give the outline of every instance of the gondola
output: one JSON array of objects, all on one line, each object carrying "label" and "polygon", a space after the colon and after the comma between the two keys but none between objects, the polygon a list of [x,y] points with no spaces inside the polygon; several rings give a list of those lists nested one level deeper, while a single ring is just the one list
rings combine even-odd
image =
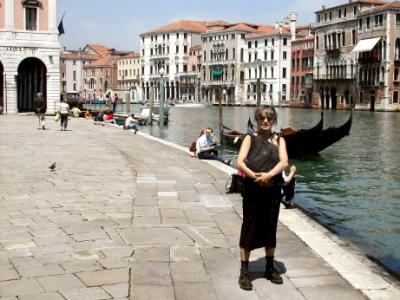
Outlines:
[{"label": "gondola", "polygon": [[314,153],[314,147],[315,141],[317,141],[321,134],[323,129],[323,114],[321,111],[321,118],[319,122],[313,127],[309,129],[303,129],[295,130],[291,128],[286,128],[282,129],[280,135],[285,138],[287,148],[288,156],[293,157],[298,156],[302,154],[307,154]]},{"label": "gondola", "polygon": [[[323,112],[321,112],[321,120],[317,125],[310,129],[303,129],[296,131],[291,128],[286,128],[281,130],[281,134],[285,139],[289,157],[295,157],[304,154],[317,154],[331,145],[335,143],[350,133],[352,122],[352,113],[348,120],[342,125],[338,127],[332,126],[323,130]],[[255,133],[255,127],[249,117],[248,124],[248,133]]]},{"label": "gondola", "polygon": [[[297,155],[304,154],[313,153],[313,147],[314,140],[318,139],[322,132],[323,124],[323,114],[321,111],[321,118],[319,122],[313,127],[309,129],[305,129],[295,130],[291,128],[285,128],[281,130],[280,135],[284,137],[287,145],[287,149],[289,157],[299,156]],[[248,133],[252,133],[256,132],[256,126],[252,123],[249,117],[247,128]]]},{"label": "gondola", "polygon": [[318,138],[314,143],[312,147],[312,152],[309,153],[316,154],[325,149],[331,145],[335,143],[344,137],[350,134],[350,132],[352,124],[352,112],[349,118],[345,123],[338,127],[332,126],[323,130],[321,134]]},{"label": "gondola", "polygon": [[228,145],[236,147],[240,147],[241,144],[243,140],[245,134],[238,131],[232,129],[224,125],[223,126],[223,143],[226,145]]}]

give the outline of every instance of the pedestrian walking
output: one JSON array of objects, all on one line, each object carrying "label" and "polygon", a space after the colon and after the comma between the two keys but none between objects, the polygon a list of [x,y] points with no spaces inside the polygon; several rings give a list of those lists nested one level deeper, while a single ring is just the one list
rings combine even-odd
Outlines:
[{"label": "pedestrian walking", "polygon": [[36,117],[38,118],[38,122],[39,126],[38,129],[46,130],[45,129],[45,115],[47,107],[46,106],[46,102],[44,99],[43,94],[39,92],[35,98],[34,99],[33,104],[35,112]]},{"label": "pedestrian walking", "polygon": [[255,115],[257,122],[257,134],[251,135],[246,135],[243,141],[238,155],[237,162],[238,167],[245,175],[243,190],[243,219],[240,236],[240,253],[241,267],[239,281],[240,288],[247,290],[252,290],[252,284],[248,267],[251,250],[263,247],[265,248],[266,262],[265,275],[266,279],[276,284],[283,284],[283,279],[273,265],[276,245],[276,236],[279,211],[281,196],[281,187],[283,182],[282,173],[288,165],[288,157],[284,138],[280,137],[272,131],[272,126],[276,124],[277,120],[277,113],[273,107],[263,106],[256,110]]},{"label": "pedestrian walking", "polygon": [[117,96],[116,92],[112,98],[113,112],[116,112],[117,105],[119,100],[118,95]]},{"label": "pedestrian walking", "polygon": [[69,105],[67,104],[63,98],[61,98],[61,100],[59,108],[59,112],[61,116],[61,131],[67,131],[68,121],[70,113]]}]

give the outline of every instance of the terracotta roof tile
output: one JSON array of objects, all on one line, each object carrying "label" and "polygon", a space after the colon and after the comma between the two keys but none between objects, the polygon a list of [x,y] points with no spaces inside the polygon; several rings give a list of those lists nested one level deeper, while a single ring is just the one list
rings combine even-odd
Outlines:
[{"label": "terracotta roof tile", "polygon": [[314,36],[313,35],[309,35],[309,36],[302,37],[292,41],[292,45],[294,43],[300,42],[299,43],[307,41],[312,41],[314,40]]},{"label": "terracotta roof tile", "polygon": [[82,59],[89,60],[95,60],[99,58],[99,56],[97,55],[92,54],[83,52],[79,53],[74,53],[65,52],[61,53],[61,58],[64,59],[73,59],[78,60]]},{"label": "terracotta roof tile", "polygon": [[206,21],[205,24],[207,27],[221,26],[225,26],[230,24],[229,23],[223,20],[216,20],[214,21]]},{"label": "terracotta roof tile", "polygon": [[[246,39],[255,39],[264,37],[275,36],[280,34],[280,33],[279,29],[275,29],[274,27],[269,29],[265,29],[262,31],[258,31],[254,33],[250,34],[246,36]],[[286,35],[290,35],[290,30],[286,28],[282,28],[282,34]]]},{"label": "terracotta roof tile", "polygon": [[242,31],[251,32],[255,32],[258,30],[249,24],[243,23],[238,23],[226,28],[224,31]]},{"label": "terracotta roof tile", "polygon": [[377,11],[381,11],[386,9],[387,8],[400,8],[400,1],[393,1],[395,2],[388,3],[381,5],[373,7],[361,12],[360,14],[362,15],[366,15]]},{"label": "terracotta roof tile", "polygon": [[144,35],[154,33],[172,32],[181,31],[195,32],[199,33],[206,32],[207,30],[206,22],[196,21],[185,20],[181,20],[155,29],[145,33],[144,33],[140,35]]},{"label": "terracotta roof tile", "polygon": [[96,44],[89,44],[85,46],[84,51],[87,48],[89,48],[99,55],[100,56],[106,56],[110,52],[110,48],[105,47],[104,45]]},{"label": "terracotta roof tile", "polygon": [[120,60],[134,58],[140,58],[140,53],[138,52],[130,52],[129,54],[122,56],[119,58]]},{"label": "terracotta roof tile", "polygon": [[105,66],[112,66],[113,61],[118,59],[117,58],[117,57],[106,56],[94,61],[88,65],[84,66],[84,68],[98,67]]}]

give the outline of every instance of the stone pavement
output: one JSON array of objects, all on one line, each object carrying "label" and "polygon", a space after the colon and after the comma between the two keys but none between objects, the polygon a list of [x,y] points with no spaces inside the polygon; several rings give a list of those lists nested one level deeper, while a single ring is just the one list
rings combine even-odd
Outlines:
[{"label": "stone pavement", "polygon": [[[85,119],[71,119],[68,132],[62,132],[54,121],[48,116],[46,131],[38,130],[36,118],[32,115],[0,116],[0,298],[26,300],[45,299],[224,299],[362,299],[366,296],[377,299],[390,299],[399,292],[391,279],[376,275],[382,283],[376,287],[373,276],[367,287],[360,285],[355,288],[342,277],[346,270],[339,274],[332,266],[340,265],[345,256],[354,256],[344,251],[339,260],[333,259],[337,244],[326,231],[310,221],[302,223],[306,217],[298,211],[281,211],[281,218],[286,225],[279,224],[277,256],[277,267],[283,272],[284,284],[277,286],[262,278],[264,266],[263,250],[252,252],[250,267],[253,277],[254,291],[248,292],[242,291],[237,284],[239,269],[238,238],[241,222],[241,197],[225,194],[224,186],[228,176],[223,170],[222,164],[200,161],[179,150],[144,136],[110,126],[97,126]],[[319,254],[306,245],[311,243],[328,245]],[[358,278],[362,283],[365,274],[373,274],[368,267]],[[303,224],[298,233],[290,231],[299,224]],[[56,169],[52,173],[48,167],[56,161]]]}]

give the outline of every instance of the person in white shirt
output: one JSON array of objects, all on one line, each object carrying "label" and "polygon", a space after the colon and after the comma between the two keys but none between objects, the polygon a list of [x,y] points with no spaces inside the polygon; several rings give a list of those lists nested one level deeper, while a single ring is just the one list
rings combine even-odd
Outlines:
[{"label": "person in white shirt", "polygon": [[65,99],[61,99],[60,105],[58,110],[61,116],[61,131],[66,131],[67,129],[68,124],[68,120],[70,112],[69,105],[63,100]]},{"label": "person in white shirt", "polygon": [[209,127],[205,129],[203,135],[202,135],[197,139],[196,144],[196,156],[200,159],[210,159],[219,161],[225,164],[230,165],[231,160],[224,159],[218,156],[218,151],[215,149],[217,144],[216,141],[215,137],[213,135],[213,129]]},{"label": "person in white shirt", "polygon": [[130,114],[128,118],[125,121],[125,128],[128,129],[133,129],[135,134],[139,131],[140,128],[138,123],[140,122],[136,119],[134,114]]}]

